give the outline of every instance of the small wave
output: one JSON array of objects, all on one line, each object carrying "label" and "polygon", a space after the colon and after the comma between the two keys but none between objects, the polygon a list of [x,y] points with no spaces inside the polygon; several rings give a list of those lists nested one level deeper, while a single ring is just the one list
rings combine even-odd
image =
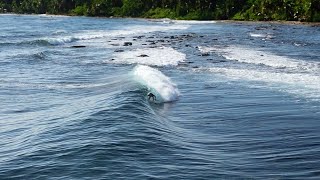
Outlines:
[{"label": "small wave", "polygon": [[50,45],[50,43],[46,40],[25,40],[27,41],[13,42],[6,42],[0,43],[0,46],[8,46],[23,45],[31,45],[46,46]]},{"label": "small wave", "polygon": [[47,56],[46,52],[38,52],[40,53],[36,53],[31,56],[35,59],[42,60],[43,60],[47,58]]},{"label": "small wave", "polygon": [[176,85],[172,82],[170,78],[164,75],[163,73],[156,69],[152,68],[148,66],[140,65],[139,65],[134,68],[133,73],[135,80],[148,88],[148,90],[155,94],[158,102],[169,102],[176,101],[180,95],[180,93]]},{"label": "small wave", "polygon": [[[142,64],[146,65],[163,66],[174,65],[174,66],[178,65],[179,62],[183,62],[186,58],[186,55],[177,51],[172,48],[166,47],[162,47],[158,48],[150,48],[138,49],[131,51],[124,52],[118,53],[116,55],[116,60],[112,61],[113,63],[126,64]],[[145,57],[141,57],[142,54]]]},{"label": "small wave", "polygon": [[45,41],[52,45],[61,45],[66,43],[70,43],[75,41],[79,39],[74,37],[73,37],[69,36],[71,37],[66,37],[52,38],[48,38],[44,40],[41,41]]},{"label": "small wave", "polygon": [[268,34],[262,34],[250,33],[248,34],[252,37],[261,38],[270,39],[274,38],[272,35]]}]

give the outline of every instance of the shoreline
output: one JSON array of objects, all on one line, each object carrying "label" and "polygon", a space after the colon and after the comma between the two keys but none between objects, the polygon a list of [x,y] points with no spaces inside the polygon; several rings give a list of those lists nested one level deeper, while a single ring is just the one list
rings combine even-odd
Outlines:
[{"label": "shoreline", "polygon": [[0,13],[0,16],[5,15],[9,15],[28,16],[47,16],[66,17],[84,17],[93,18],[112,19],[135,19],[142,20],[157,21],[161,20],[178,21],[184,21],[207,22],[215,22],[220,23],[218,22],[227,23],[238,23],[242,24],[243,22],[244,24],[259,23],[280,24],[285,25],[302,25],[316,27],[320,27],[320,22],[314,22],[294,21],[276,20],[268,21],[248,20],[213,20],[215,19],[209,20],[198,20],[192,19],[184,20],[178,19],[162,18],[158,18],[138,17],[128,17],[112,16],[108,17],[100,16],[82,16],[66,14],[28,14],[8,13]]}]

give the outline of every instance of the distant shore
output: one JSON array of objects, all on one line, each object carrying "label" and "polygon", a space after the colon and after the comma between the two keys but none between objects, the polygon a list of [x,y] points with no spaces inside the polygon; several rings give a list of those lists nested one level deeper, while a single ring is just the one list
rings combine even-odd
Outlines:
[{"label": "distant shore", "polygon": [[212,21],[217,22],[236,23],[248,23],[246,24],[255,23],[263,23],[278,24],[297,25],[304,25],[318,27],[320,26],[320,22],[311,22],[295,21],[275,20],[266,21],[252,20],[195,20],[191,19],[185,20],[180,19],[160,18],[139,17],[130,17],[112,16],[108,17],[94,16],[81,16],[70,14],[25,14],[13,13],[10,12],[6,13],[0,13],[0,15],[22,15],[29,16],[27,15],[44,16],[57,16],[76,17],[87,17],[96,18],[115,19],[117,18],[122,19],[124,18],[129,19],[138,19],[154,21],[168,20],[175,21],[197,21],[201,22],[201,21],[205,22]]}]

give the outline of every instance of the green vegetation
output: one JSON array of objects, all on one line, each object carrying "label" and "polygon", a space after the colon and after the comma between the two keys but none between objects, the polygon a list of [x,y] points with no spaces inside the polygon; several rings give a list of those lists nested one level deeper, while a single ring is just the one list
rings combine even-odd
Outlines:
[{"label": "green vegetation", "polygon": [[0,12],[28,13],[43,14],[43,13],[54,14],[82,15],[87,16],[103,16],[107,17],[111,16],[128,17],[166,18],[179,19],[194,19],[198,20],[219,19],[250,20],[270,20],[307,21],[320,22],[320,0],[0,0]]}]

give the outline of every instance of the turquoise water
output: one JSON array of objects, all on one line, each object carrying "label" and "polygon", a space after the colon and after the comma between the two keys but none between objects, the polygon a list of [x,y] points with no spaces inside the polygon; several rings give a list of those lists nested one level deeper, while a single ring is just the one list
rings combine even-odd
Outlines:
[{"label": "turquoise water", "polygon": [[[320,175],[320,134],[320,28],[306,25],[285,25],[272,23],[210,22],[132,19],[113,19],[36,15],[0,15],[0,179],[318,179]],[[161,101],[155,102],[149,101],[147,95],[152,90]]]}]

